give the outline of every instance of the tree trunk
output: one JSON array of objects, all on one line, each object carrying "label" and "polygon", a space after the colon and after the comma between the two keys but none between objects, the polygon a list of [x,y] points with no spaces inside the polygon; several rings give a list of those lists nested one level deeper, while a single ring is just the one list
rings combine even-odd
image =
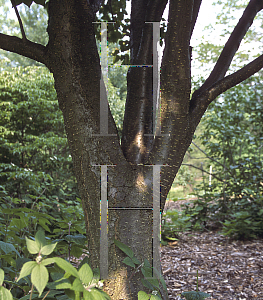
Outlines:
[{"label": "tree trunk", "polygon": [[[108,278],[105,282],[104,290],[109,294],[112,299],[137,299],[138,291],[143,290],[150,293],[141,283],[142,274],[138,272],[131,277],[133,269],[121,262],[127,256],[113,244],[115,239],[129,246],[137,257],[142,263],[145,257],[152,265],[152,244],[153,214],[152,210],[153,204],[153,168],[149,165],[139,165],[126,160],[121,149],[116,127],[109,109],[108,110],[108,126],[109,136],[100,136],[100,81],[101,75],[99,58],[94,35],[93,19],[86,1],[51,1],[49,5],[49,24],[48,28],[49,38],[48,52],[50,58],[49,67],[53,74],[60,108],[63,113],[66,131],[83,206],[85,217],[87,237],[90,254],[91,268],[100,267],[100,221],[101,165],[107,165],[108,179],[107,186],[108,212],[108,265]],[[166,178],[161,178],[162,189],[161,202],[161,212],[164,206],[166,197],[176,173],[179,168],[185,152],[190,144],[192,135],[190,133],[187,121],[180,126],[187,126],[179,130],[182,134],[176,144],[175,150],[178,160],[176,167],[170,167],[171,171],[166,171]],[[166,299],[165,294],[162,299]]]}]

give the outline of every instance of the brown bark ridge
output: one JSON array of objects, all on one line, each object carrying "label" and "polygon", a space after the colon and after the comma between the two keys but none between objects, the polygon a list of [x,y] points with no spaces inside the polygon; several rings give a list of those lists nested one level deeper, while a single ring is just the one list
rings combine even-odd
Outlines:
[{"label": "brown bark ridge", "polygon": [[[101,5],[102,0],[49,0],[49,22],[48,26],[49,42],[46,47],[27,40],[0,34],[0,47],[5,50],[14,52],[36,60],[46,65],[53,74],[60,108],[63,113],[66,131],[82,201],[86,224],[87,237],[92,268],[99,267],[100,259],[100,195],[101,165],[108,165],[108,195],[109,215],[108,219],[109,267],[109,277],[105,282],[104,290],[115,300],[122,299],[137,299],[137,293],[141,290],[147,291],[140,282],[140,273],[136,273],[134,277],[129,281],[132,270],[121,262],[126,256],[112,243],[116,239],[131,247],[137,258],[142,261],[145,257],[152,263],[152,210],[147,208],[152,207],[153,175],[152,165],[162,165],[161,170],[161,211],[163,211],[165,200],[185,153],[191,142],[195,129],[208,106],[218,95],[252,75],[263,67],[263,55],[230,76],[224,77],[241,41],[257,13],[263,6],[262,1],[251,0],[225,47],[213,71],[203,86],[194,93],[191,100],[191,59],[190,40],[202,0],[182,0],[170,1],[168,27],[165,39],[165,47],[161,69],[161,124],[155,136],[144,135],[151,133],[153,128],[152,105],[152,69],[144,67],[133,67],[129,70],[127,84],[128,91],[121,144],[118,137],[115,123],[108,106],[108,136],[100,136],[100,84],[101,74],[100,61],[96,45],[93,22],[95,13]],[[159,22],[168,0],[132,0],[131,27],[131,64],[136,65],[152,64],[152,25],[144,22]],[[163,294],[163,300],[168,298]]]}]

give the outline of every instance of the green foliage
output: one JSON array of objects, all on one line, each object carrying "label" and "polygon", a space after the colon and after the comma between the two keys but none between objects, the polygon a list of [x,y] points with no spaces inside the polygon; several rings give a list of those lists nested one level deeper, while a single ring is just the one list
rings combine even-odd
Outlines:
[{"label": "green foliage", "polygon": [[253,77],[246,82],[226,92],[224,96],[211,105],[202,122],[203,122],[205,129],[200,138],[201,142],[205,147],[205,151],[210,159],[209,165],[213,165],[213,174],[215,175],[210,186],[205,178],[197,188],[195,193],[198,199],[193,202],[194,207],[186,206],[185,215],[191,217],[191,221],[195,229],[218,227],[223,223],[223,233],[234,238],[245,239],[259,237],[263,237],[263,223],[262,219],[263,205],[263,186],[262,143],[263,139],[262,116],[263,107],[261,97],[262,93],[261,74]]},{"label": "green foliage", "polygon": [[[13,259],[16,270],[15,272],[8,267],[3,267],[0,271],[0,300],[11,300],[18,299],[22,300],[31,299],[68,300],[105,299],[110,300],[109,296],[100,289],[103,287],[103,280],[100,280],[100,273],[98,269],[91,270],[86,258],[83,260],[77,269],[66,260],[60,257],[49,257],[53,252],[58,243],[47,241],[43,229],[37,231],[34,240],[26,237],[27,251],[31,254],[37,254],[34,260],[27,259],[22,260],[13,254]],[[167,294],[165,281],[156,269],[152,267],[146,258],[142,264],[135,256],[133,252],[128,246],[116,240],[114,242],[124,253],[128,255],[122,262],[129,266],[133,266],[134,270],[130,278],[140,269],[144,278],[140,279],[145,287],[152,290],[152,294],[148,294],[142,291],[138,292],[138,300],[150,299],[154,300],[161,299],[159,284],[161,283]],[[203,299],[211,295],[209,295],[198,291],[198,277],[197,280],[197,292],[188,292],[181,294],[187,299]],[[3,248],[16,253],[13,246],[8,245]],[[21,269],[18,277],[18,269]],[[5,257],[6,262],[10,262]]]},{"label": "green foliage", "polygon": [[206,298],[211,296],[212,295],[202,292],[198,291],[198,269],[197,272],[197,280],[196,291],[184,292],[183,291],[182,296],[186,298],[186,300],[202,300]]},{"label": "green foliage", "polygon": [[[108,295],[100,289],[104,284],[99,279],[100,277],[97,270],[92,270],[85,260],[81,263],[78,269],[74,267],[67,261],[59,257],[48,257],[54,250],[58,243],[47,243],[43,230],[38,230],[34,240],[26,238],[27,245],[27,249],[30,254],[37,254],[36,260],[22,261],[23,265],[19,276],[16,280],[16,271],[15,276],[11,276],[10,272],[10,268],[6,268],[0,269],[0,300],[12,300],[17,298],[23,296],[20,300],[40,298],[53,300],[68,299],[78,300],[95,299],[110,299]],[[14,263],[18,267],[22,263],[17,259]],[[10,287],[11,291],[6,288],[6,286]],[[39,295],[35,294],[37,290]],[[6,275],[3,274],[6,270]],[[41,295],[45,293],[44,297]],[[30,283],[32,283],[32,288]]]},{"label": "green foliage", "polygon": [[161,242],[163,245],[167,245],[169,240],[171,242],[178,240],[179,236],[178,237],[179,232],[190,230],[192,224],[190,221],[191,217],[187,216],[183,216],[182,213],[176,210],[168,210],[165,212],[163,212],[162,217],[162,222],[161,231],[162,231],[161,235],[162,239]]},{"label": "green foliage", "polygon": [[[65,253],[65,248],[69,248],[68,252],[77,257],[82,254],[82,249],[86,247],[82,237],[85,232],[83,211],[81,207],[81,201],[78,195],[77,183],[73,171],[72,160],[70,155],[64,130],[62,113],[59,109],[52,77],[46,69],[29,67],[24,69],[16,69],[12,72],[2,72],[0,76],[0,170],[0,205],[1,209],[0,224],[0,240],[6,243],[13,243],[19,246],[19,254],[23,253],[27,256],[25,235],[35,236],[39,225],[44,228],[49,237],[56,238],[58,243],[56,250],[59,254]],[[8,256],[9,252],[4,254]]]},{"label": "green foliage", "polygon": [[[133,251],[126,245],[119,241],[115,240],[114,241],[115,245],[119,247],[126,255],[129,255],[123,261],[123,263],[134,268],[134,270],[130,278],[129,277],[130,280],[135,273],[136,272],[141,271],[143,276],[144,276],[141,280],[144,286],[149,289],[152,290],[152,295],[146,293],[142,291],[138,292],[138,300],[151,299],[161,299],[160,286],[159,284],[161,283],[163,288],[167,294],[167,288],[164,280],[160,273],[153,267],[152,267],[147,259],[144,259],[144,262],[142,263],[135,257]],[[138,265],[137,267],[135,266]]]},{"label": "green foliage", "polygon": [[[126,8],[127,0],[112,1],[108,0],[104,5],[102,5],[99,11],[96,16],[96,22],[106,22],[104,21],[110,22],[107,24],[108,32],[108,42],[115,44],[116,48],[112,51],[113,63],[119,62],[123,65],[130,65],[130,55],[129,51],[130,47],[130,39],[129,41],[130,33],[130,20],[127,13]],[[165,21],[166,20],[162,18],[160,26],[160,44],[162,47],[167,27]],[[100,25],[95,27],[96,38],[100,41]],[[145,26],[153,26],[149,24]]]},{"label": "green foliage", "polygon": [[[115,64],[111,64],[109,67],[108,93],[108,98],[110,109],[117,127],[118,132],[120,139],[122,135],[123,122],[127,92],[127,75],[128,67],[126,66]],[[109,60],[109,64],[114,59],[110,55]],[[108,51],[112,51],[113,47],[111,44]]]}]

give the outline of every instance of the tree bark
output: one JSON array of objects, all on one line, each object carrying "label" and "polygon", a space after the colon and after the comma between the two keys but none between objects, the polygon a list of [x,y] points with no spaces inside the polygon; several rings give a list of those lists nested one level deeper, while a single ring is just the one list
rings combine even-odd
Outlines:
[{"label": "tree bark", "polygon": [[[96,136],[100,131],[100,63],[94,35],[93,17],[86,1],[50,1],[49,14],[49,25],[48,30],[50,39],[48,45],[49,65],[54,77],[60,108],[63,112],[65,127],[72,156],[86,220],[86,227],[90,259],[92,268],[100,267],[100,182],[101,176],[100,165],[115,165],[108,168],[108,199],[109,207],[118,209],[109,209],[108,224],[109,230],[108,234],[109,252],[109,278],[116,278],[105,281],[105,289],[112,299],[137,299],[137,292],[145,289],[140,281],[141,276],[137,273],[129,280],[133,268],[125,266],[122,262],[126,255],[112,243],[116,239],[131,247],[137,258],[141,261],[145,258],[152,262],[152,210],[143,209],[152,206],[152,182],[151,167],[132,165],[126,160],[120,147],[118,136]],[[117,134],[117,130],[109,109],[109,134]]]}]

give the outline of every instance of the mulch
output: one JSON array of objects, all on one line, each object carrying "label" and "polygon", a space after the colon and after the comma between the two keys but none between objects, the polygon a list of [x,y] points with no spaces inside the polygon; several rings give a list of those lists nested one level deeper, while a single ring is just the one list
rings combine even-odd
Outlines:
[{"label": "mulch", "polygon": [[[184,232],[179,235],[179,240],[161,248],[161,260],[164,277],[170,300],[179,300],[181,292],[192,291],[196,291],[196,277],[197,269],[199,275],[198,286],[198,290],[207,293],[211,295],[208,300],[222,299],[227,300],[263,300],[263,239],[247,241],[235,241],[216,232]],[[176,209],[180,210],[181,201],[176,202],[168,202],[165,209]]]}]

